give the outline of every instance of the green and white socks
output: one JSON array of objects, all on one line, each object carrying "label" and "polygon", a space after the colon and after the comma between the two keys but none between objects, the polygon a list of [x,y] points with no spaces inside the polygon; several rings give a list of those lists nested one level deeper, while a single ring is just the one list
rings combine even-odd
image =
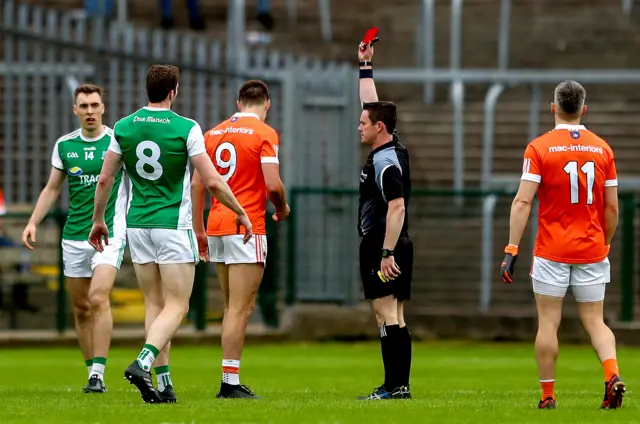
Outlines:
[{"label": "green and white socks", "polygon": [[94,357],[93,360],[91,375],[97,375],[100,380],[104,381],[104,375],[107,359],[106,357]]},{"label": "green and white socks", "polygon": [[138,364],[142,370],[150,372],[152,365],[156,358],[159,354],[159,350],[154,346],[150,344],[145,344],[139,355],[137,359]]},{"label": "green and white socks", "polygon": [[85,360],[85,364],[87,368],[89,378],[95,375],[101,380],[104,381],[104,375],[107,359],[106,357],[94,357],[93,359]]},{"label": "green and white socks", "polygon": [[155,368],[156,377],[157,383],[157,390],[160,392],[164,391],[166,387],[170,385],[173,386],[171,379],[169,365],[164,366],[160,366]]}]

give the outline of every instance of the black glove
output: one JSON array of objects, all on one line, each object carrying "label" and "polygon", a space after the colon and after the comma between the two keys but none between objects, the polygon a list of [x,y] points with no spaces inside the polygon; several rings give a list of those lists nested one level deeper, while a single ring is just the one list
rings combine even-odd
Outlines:
[{"label": "black glove", "polygon": [[505,284],[509,284],[513,283],[514,266],[517,260],[518,250],[518,246],[508,245],[505,249],[506,255],[501,265],[501,275],[502,279]]}]

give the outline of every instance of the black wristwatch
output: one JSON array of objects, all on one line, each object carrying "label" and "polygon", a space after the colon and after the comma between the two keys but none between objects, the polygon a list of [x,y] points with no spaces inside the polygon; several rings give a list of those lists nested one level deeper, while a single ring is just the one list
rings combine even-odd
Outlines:
[{"label": "black wristwatch", "polygon": [[360,67],[367,66],[372,66],[372,62],[370,61],[360,61],[359,64]]},{"label": "black wristwatch", "polygon": [[382,258],[388,258],[386,257],[394,256],[394,251],[390,249],[383,248],[382,251]]}]

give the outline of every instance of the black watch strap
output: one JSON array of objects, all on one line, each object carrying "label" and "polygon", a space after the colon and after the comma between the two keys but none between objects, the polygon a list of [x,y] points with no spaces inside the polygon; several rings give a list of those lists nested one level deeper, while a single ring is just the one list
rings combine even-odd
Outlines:
[{"label": "black watch strap", "polygon": [[372,62],[370,61],[360,61],[359,64],[360,67],[367,66],[372,66]]},{"label": "black watch strap", "polygon": [[384,258],[392,256],[394,256],[394,251],[390,249],[383,248],[382,251],[382,257]]}]

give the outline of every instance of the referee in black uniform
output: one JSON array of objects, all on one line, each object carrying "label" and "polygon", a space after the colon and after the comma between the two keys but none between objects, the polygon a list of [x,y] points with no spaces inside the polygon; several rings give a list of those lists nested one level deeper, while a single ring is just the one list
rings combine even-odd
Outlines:
[{"label": "referee in black uniform", "polygon": [[378,101],[371,64],[374,51],[372,45],[360,44],[358,54],[360,65],[360,97],[363,107],[359,127],[362,143],[371,146],[372,150],[360,175],[359,232],[361,237],[360,254],[360,273],[366,299],[371,300],[380,330],[382,356],[385,372],[384,383],[370,394],[359,399],[402,399],[411,398],[409,383],[412,350],[410,333],[404,320],[403,305],[410,297],[413,260],[413,244],[408,234],[407,211],[411,188],[408,150],[399,141],[395,131],[397,117],[395,103]]}]

